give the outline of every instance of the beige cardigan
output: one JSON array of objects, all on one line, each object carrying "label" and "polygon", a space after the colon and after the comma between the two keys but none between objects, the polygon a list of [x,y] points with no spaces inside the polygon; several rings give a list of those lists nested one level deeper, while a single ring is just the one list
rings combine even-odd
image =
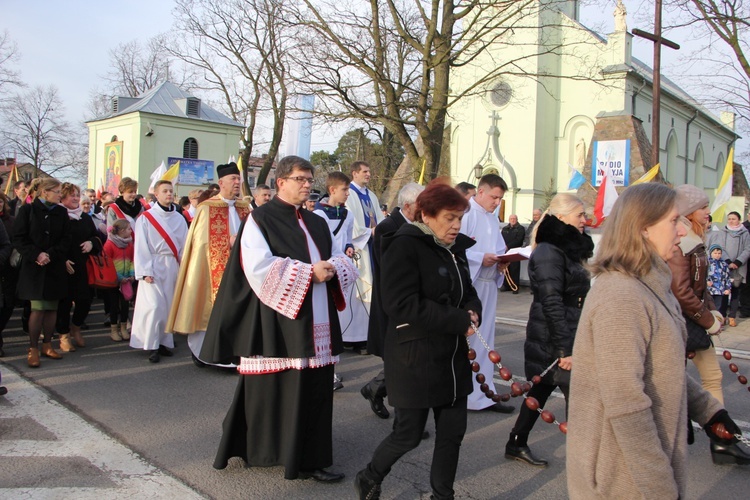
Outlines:
[{"label": "beige cardigan", "polygon": [[[596,279],[583,309],[574,345],[567,442],[567,475],[569,495],[573,499],[592,499],[647,498],[672,499],[685,496],[687,465],[687,437],[688,415],[703,426],[723,406],[685,372],[685,351],[686,329],[676,300],[670,290],[671,273],[665,262],[659,260],[650,273],[639,281],[635,278],[616,272],[604,273]],[[669,310],[645,286],[657,293]]]}]

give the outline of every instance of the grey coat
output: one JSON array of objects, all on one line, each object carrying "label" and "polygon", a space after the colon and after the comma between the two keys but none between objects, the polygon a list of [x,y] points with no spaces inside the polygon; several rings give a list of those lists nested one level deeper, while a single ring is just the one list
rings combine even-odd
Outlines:
[{"label": "grey coat", "polygon": [[[744,226],[740,225],[740,229],[735,231],[729,230],[726,226],[717,231],[711,231],[707,233],[706,249],[710,248],[711,245],[716,244],[720,245],[723,250],[722,260],[729,260],[740,266],[738,271],[743,283],[746,282],[748,263],[748,259],[750,259],[750,233]],[[731,273],[734,278],[738,273]]]},{"label": "grey coat", "polygon": [[[688,415],[703,426],[722,408],[721,404],[686,374],[684,357],[686,337],[685,324],[676,300],[670,290],[671,271],[660,259],[651,272],[639,280],[621,273],[611,272],[600,274],[595,281],[583,309],[574,346],[566,456],[566,468],[569,494],[572,499],[594,499],[647,498],[672,499],[685,497],[687,480],[687,443]],[[647,287],[654,291],[661,301]]]}]

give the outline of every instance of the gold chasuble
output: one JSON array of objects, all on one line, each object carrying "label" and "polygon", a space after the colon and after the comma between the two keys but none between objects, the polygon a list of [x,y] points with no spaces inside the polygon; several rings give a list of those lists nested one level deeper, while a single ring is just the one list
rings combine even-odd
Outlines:
[{"label": "gold chasuble", "polygon": [[[171,308],[166,328],[167,332],[189,334],[206,330],[216,296],[230,253],[230,238],[229,205],[219,196],[215,196],[198,205],[195,216],[191,223],[182,258]],[[241,222],[250,213],[249,203],[237,200],[234,205]]]}]

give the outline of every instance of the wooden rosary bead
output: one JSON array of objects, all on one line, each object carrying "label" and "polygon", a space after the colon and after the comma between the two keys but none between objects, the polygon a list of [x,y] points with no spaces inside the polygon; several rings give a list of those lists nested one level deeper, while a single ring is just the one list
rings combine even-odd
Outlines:
[{"label": "wooden rosary bead", "polygon": [[490,360],[493,364],[497,364],[501,361],[501,357],[499,353],[495,350],[491,350],[490,352],[489,350],[488,356]]},{"label": "wooden rosary bead", "polygon": [[547,410],[545,410],[541,412],[541,419],[548,423],[553,423],[555,419],[555,417],[553,413]]},{"label": "wooden rosary bead", "polygon": [[531,397],[527,397],[525,401],[526,406],[529,410],[536,411],[539,407],[539,403],[535,398]]}]

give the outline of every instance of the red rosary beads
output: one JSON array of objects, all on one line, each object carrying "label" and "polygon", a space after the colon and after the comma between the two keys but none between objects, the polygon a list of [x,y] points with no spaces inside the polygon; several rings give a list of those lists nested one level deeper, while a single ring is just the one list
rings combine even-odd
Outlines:
[{"label": "red rosary beads", "polygon": [[534,398],[526,395],[531,389],[533,385],[541,383],[543,377],[558,363],[557,359],[540,374],[532,377],[531,382],[518,382],[513,380],[512,373],[507,367],[502,366],[500,353],[491,349],[474,324],[474,331],[487,351],[489,360],[498,367],[500,377],[505,381],[511,381],[510,393],[497,394],[489,388],[485,375],[478,373],[481,367],[476,360],[477,352],[469,346],[468,358],[471,362],[471,370],[476,373],[475,378],[480,385],[480,390],[495,403],[508,401],[512,397],[524,396],[526,406],[531,410],[539,412],[541,417],[545,422],[558,425],[561,432],[567,434],[567,422],[558,422],[553,413],[540,407],[539,402]]}]

